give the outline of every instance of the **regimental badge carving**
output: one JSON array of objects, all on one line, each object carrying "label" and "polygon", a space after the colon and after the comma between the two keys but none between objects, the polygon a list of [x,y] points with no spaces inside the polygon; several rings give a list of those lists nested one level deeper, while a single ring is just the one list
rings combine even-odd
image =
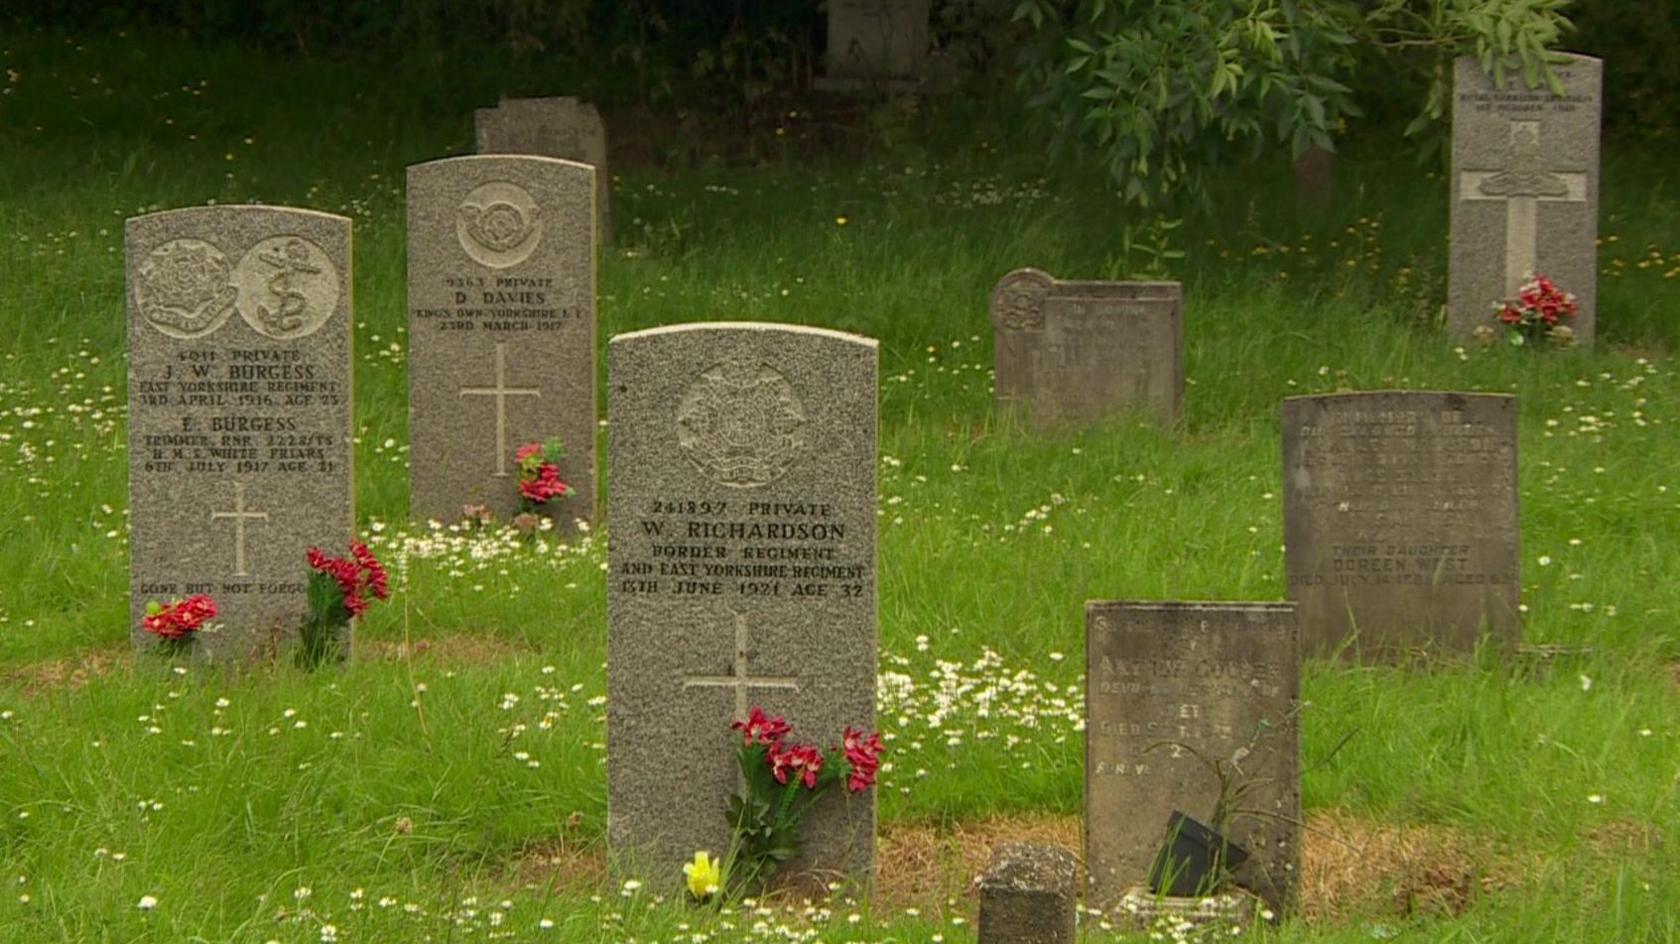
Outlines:
[{"label": "regimental badge carving", "polygon": [[702,372],[682,396],[676,415],[678,441],[684,456],[703,474],[725,486],[741,488],[761,487],[781,477],[805,449],[806,416],[803,405],[791,384],[779,372],[766,365],[720,364]]},{"label": "regimental badge carving", "polygon": [[209,243],[194,239],[176,239],[156,247],[139,267],[134,289],[138,310],[147,321],[164,334],[181,339],[197,338],[215,331],[227,320],[233,310],[237,294],[230,265],[225,255]]},{"label": "regimental badge carving", "polygon": [[541,241],[542,227],[541,208],[524,188],[509,182],[488,182],[472,190],[458,209],[456,225],[458,239],[464,250],[474,260],[490,268],[508,268],[528,259]]},{"label": "regimental badge carving", "polygon": [[1480,182],[1480,193],[1490,196],[1523,196],[1560,198],[1568,196],[1571,189],[1566,179],[1547,170],[1540,140],[1540,121],[1518,121],[1512,123],[1508,148],[1507,166],[1505,170],[1491,174]]},{"label": "regimental badge carving", "polygon": [[300,338],[314,333],[330,318],[337,306],[341,289],[339,272],[320,245],[300,236],[283,235],[264,239],[251,248],[240,261],[234,277],[239,290],[239,312],[246,322],[261,335],[280,340]]},{"label": "regimental badge carving", "polygon": [[1031,268],[1013,271],[1000,280],[993,292],[992,305],[994,316],[1004,328],[1011,330],[1035,330],[1043,327],[1045,302],[1054,281],[1047,273]]}]

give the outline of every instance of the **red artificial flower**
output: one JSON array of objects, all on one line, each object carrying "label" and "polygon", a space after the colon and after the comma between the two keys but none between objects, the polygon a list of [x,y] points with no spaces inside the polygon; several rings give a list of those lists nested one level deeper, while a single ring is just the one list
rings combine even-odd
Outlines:
[{"label": "red artificial flower", "polygon": [[521,446],[516,449],[515,459],[517,463],[523,463],[525,459],[535,455],[539,455],[542,451],[543,447],[541,443],[530,443]]},{"label": "red artificial flower", "polygon": [[850,769],[847,784],[848,792],[861,792],[874,784],[880,761],[880,756],[884,748],[879,733],[865,734],[848,726],[845,730],[842,744],[843,752]]},{"label": "red artificial flower", "polygon": [[768,717],[761,708],[753,707],[747,720],[733,722],[731,726],[733,730],[742,731],[746,745],[756,743],[767,745],[777,745],[791,729],[783,717]]},{"label": "red artificial flower", "polygon": [[784,749],[778,744],[771,747],[768,757],[774,777],[779,784],[787,785],[790,775],[796,780],[802,780],[806,789],[815,789],[817,782],[817,776],[823,765],[824,759],[819,750],[811,745],[795,745]]},{"label": "red artificial flower", "polygon": [[350,545],[351,554],[363,572],[367,586],[379,600],[389,599],[388,575],[381,564],[364,543],[352,541]]},{"label": "red artificial flower", "polygon": [[328,557],[317,548],[309,548],[306,557],[311,569],[328,576],[338,585],[346,611],[353,617],[363,615],[370,605],[363,595],[365,590],[380,600],[388,599],[390,594],[387,572],[364,543],[352,540],[349,546],[350,554],[348,558]]},{"label": "red artificial flower", "polygon": [[217,615],[217,608],[212,598],[206,595],[195,595],[165,606],[143,618],[142,625],[144,630],[167,640],[177,640],[182,639],[199,630],[205,622]]}]

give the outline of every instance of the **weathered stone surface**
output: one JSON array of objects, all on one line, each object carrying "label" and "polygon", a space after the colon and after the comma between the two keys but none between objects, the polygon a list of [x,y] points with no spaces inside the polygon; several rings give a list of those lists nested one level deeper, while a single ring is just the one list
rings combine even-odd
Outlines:
[{"label": "weathered stone surface", "polygon": [[[1177,928],[1195,929],[1195,933],[1229,937],[1248,932],[1262,917],[1265,904],[1260,898],[1241,889],[1232,889],[1208,898],[1181,898],[1153,895],[1146,886],[1129,889],[1106,914],[1119,927],[1140,931],[1160,931]],[[1180,932],[1177,937],[1194,939]]]},{"label": "weathered stone surface", "polygon": [[1035,431],[1095,422],[1127,410],[1141,410],[1168,426],[1177,421],[1183,382],[1180,284],[1171,282],[1060,281],[1035,268],[1016,269],[998,281],[989,299],[994,331],[995,393],[1001,409],[1018,413]]},{"label": "weathered stone surface", "polygon": [[1014,842],[997,848],[979,884],[980,899],[978,933],[980,944],[1075,944],[1078,897],[1078,861],[1070,851],[1054,845]]},{"label": "weathered stone surface", "polygon": [[[848,726],[873,729],[876,655],[877,348],[874,340],[815,328],[767,324],[717,323],[658,328],[614,337],[608,345],[611,491],[609,496],[608,837],[616,869],[662,881],[680,878],[679,867],[701,849],[720,856],[729,848],[726,797],[737,789],[736,737],[728,726],[755,705],[788,718],[797,740],[829,748]],[[874,799],[871,792],[823,799],[804,823],[805,860],[785,871],[867,881],[873,857]]]},{"label": "weathered stone surface", "polygon": [[929,45],[930,0],[828,0],[826,75],[818,80],[818,88],[837,91],[872,89],[885,90],[912,90],[920,81]]},{"label": "weathered stone surface", "polygon": [[1493,316],[1495,302],[1512,297],[1529,272],[1543,273],[1577,297],[1582,311],[1569,323],[1579,343],[1592,344],[1595,334],[1602,71],[1600,59],[1576,55],[1557,69],[1566,93],[1558,98],[1545,89],[1529,90],[1515,73],[1505,89],[1497,89],[1471,56],[1455,63],[1454,84],[1449,325],[1455,335],[1466,336],[1477,326],[1499,327]]},{"label": "weathered stone surface", "polygon": [[1086,603],[1087,689],[1085,848],[1089,907],[1112,908],[1131,888],[1145,883],[1174,809],[1210,823],[1220,799],[1219,778],[1207,762],[1225,764],[1243,750],[1238,781],[1253,785],[1235,806],[1227,838],[1246,849],[1250,858],[1233,874],[1234,883],[1259,895],[1281,914],[1292,907],[1298,893],[1300,807],[1298,725],[1299,678],[1294,603],[1170,603],[1090,601]]},{"label": "weathered stone surface", "polygon": [[560,477],[576,490],[570,498],[553,500],[548,511],[562,534],[596,517],[596,462],[595,253],[591,220],[595,169],[583,164],[536,156],[469,156],[423,163],[408,168],[409,411],[411,515],[419,520],[459,521],[464,504],[483,504],[505,523],[519,512],[520,498],[514,452],[521,444],[561,437],[566,451]]},{"label": "weathered stone surface", "polygon": [[140,627],[145,604],[203,592],[215,597],[222,631],[201,637],[195,649],[218,661],[250,660],[296,636],[306,612],[307,550],[312,545],[341,555],[354,532],[351,426],[352,389],[351,226],[349,219],[313,211],[265,206],[216,206],[158,212],[128,220],[126,228],[129,437],[131,524],[131,634],[138,646],[154,642]]},{"label": "weathered stone surface", "polygon": [[595,169],[595,208],[598,239],[607,246],[614,241],[614,228],[611,210],[611,181],[607,128],[596,107],[575,97],[503,99],[496,108],[475,109],[475,129],[477,149],[480,154],[523,154],[552,157],[590,165]]},{"label": "weathered stone surface", "polygon": [[1282,406],[1284,511],[1288,596],[1299,603],[1304,650],[1323,655],[1348,644],[1345,654],[1387,660],[1420,651],[1462,655],[1471,651],[1485,631],[1502,647],[1514,647],[1519,635],[1516,403],[1509,395],[1387,391],[1287,398]]}]

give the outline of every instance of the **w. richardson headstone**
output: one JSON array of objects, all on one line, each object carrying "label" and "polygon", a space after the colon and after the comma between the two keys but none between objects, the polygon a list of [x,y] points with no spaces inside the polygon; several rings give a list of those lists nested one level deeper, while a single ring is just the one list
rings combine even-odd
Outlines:
[{"label": "w. richardson headstone", "polygon": [[552,503],[549,513],[562,533],[596,517],[595,251],[592,224],[595,169],[583,164],[535,156],[468,156],[414,165],[408,169],[409,402],[411,513],[416,519],[459,520],[464,505],[485,505],[506,523],[521,507],[514,451],[522,444],[560,437],[565,449],[560,476],[576,492]]},{"label": "w. richardson headstone", "polygon": [[[698,849],[720,856],[730,848],[725,802],[738,785],[737,738],[728,726],[755,706],[789,719],[796,739],[828,750],[849,726],[873,731],[876,664],[877,343],[872,339],[807,327],[753,323],[711,323],[658,328],[614,337],[608,347],[610,436],[608,706],[608,838],[616,869],[673,881]],[[873,864],[874,790],[825,798],[803,823],[804,857],[785,872],[867,882]]]},{"label": "w. richardson headstone", "polygon": [[817,80],[818,89],[833,91],[882,90],[891,91],[911,91],[919,84],[929,45],[930,0],[828,0],[826,75]]},{"label": "w. richardson headstone", "polygon": [[1328,654],[1348,644],[1344,654],[1389,660],[1420,652],[1469,654],[1485,632],[1501,647],[1514,648],[1519,636],[1516,402],[1510,395],[1395,391],[1287,398],[1282,405],[1284,510],[1288,596],[1299,604],[1303,644],[1308,654]]},{"label": "w. richardson headstone", "polygon": [[1183,382],[1180,284],[1168,282],[1061,281],[1038,269],[1024,268],[1010,272],[996,284],[989,300],[994,330],[995,389],[1000,408],[1021,414],[1031,429],[1038,430],[1095,422],[1127,410],[1142,410],[1169,426],[1177,421]]},{"label": "w. richardson headstone", "polygon": [[140,625],[146,603],[206,592],[218,602],[221,631],[197,642],[206,656],[219,660],[250,660],[294,636],[308,611],[306,550],[313,545],[340,555],[353,535],[351,225],[347,218],[306,210],[260,206],[219,206],[166,211],[129,219],[126,226],[129,437],[131,521],[131,635],[139,646],[151,641]]},{"label": "w. richardson headstone", "polygon": [[1111,602],[1086,602],[1087,690],[1085,848],[1089,906],[1109,908],[1146,881],[1175,810],[1208,825],[1220,797],[1219,779],[1208,763],[1236,764],[1240,781],[1250,785],[1233,812],[1227,837],[1250,854],[1232,880],[1265,900],[1280,915],[1293,908],[1299,886],[1299,682],[1295,606],[1286,603]]},{"label": "w. richardson headstone", "polygon": [[598,239],[609,246],[614,240],[607,128],[596,106],[574,97],[543,97],[537,98],[503,99],[497,107],[475,109],[475,133],[478,154],[521,154],[552,157],[589,165],[595,169],[596,205]]},{"label": "w. richardson headstone", "polygon": [[1568,322],[1579,343],[1591,344],[1595,335],[1602,70],[1600,59],[1571,55],[1566,64],[1554,68],[1566,91],[1560,98],[1545,88],[1528,90],[1519,74],[1509,75],[1507,88],[1498,89],[1472,56],[1455,62],[1454,87],[1449,325],[1455,335],[1465,336],[1478,326],[1499,327],[1493,317],[1495,303],[1513,297],[1531,273],[1541,273],[1578,298],[1580,313]]}]

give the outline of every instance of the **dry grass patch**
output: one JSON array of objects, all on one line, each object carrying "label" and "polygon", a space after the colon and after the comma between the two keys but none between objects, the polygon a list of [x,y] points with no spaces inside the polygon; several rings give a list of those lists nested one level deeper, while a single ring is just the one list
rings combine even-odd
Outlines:
[{"label": "dry grass patch", "polygon": [[1310,922],[1332,922],[1352,914],[1457,915],[1468,909],[1482,893],[1514,883],[1519,871],[1515,864],[1499,861],[1491,842],[1441,825],[1391,825],[1364,819],[1343,811],[1331,810],[1312,813],[1302,840],[1302,914]]},{"label": "dry grass patch", "polygon": [[27,664],[6,671],[0,678],[6,686],[18,688],[26,697],[44,696],[55,692],[79,690],[94,680],[103,678],[116,672],[127,672],[133,670],[134,652],[126,643],[120,647],[92,648],[81,650],[71,657]]}]

